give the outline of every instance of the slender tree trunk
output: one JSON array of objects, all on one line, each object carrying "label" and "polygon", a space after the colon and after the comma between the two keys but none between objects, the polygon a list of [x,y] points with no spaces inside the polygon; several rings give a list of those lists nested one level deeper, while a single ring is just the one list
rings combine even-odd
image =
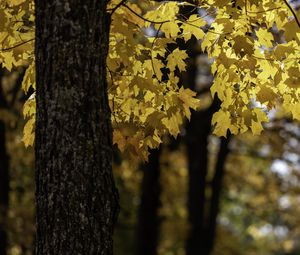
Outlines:
[{"label": "slender tree trunk", "polygon": [[209,255],[213,250],[216,236],[217,218],[219,213],[220,203],[220,199],[222,188],[223,179],[225,174],[225,164],[227,156],[229,152],[229,148],[228,147],[230,139],[230,135],[228,138],[221,137],[220,140],[221,141],[216,163],[214,176],[212,182],[212,195],[210,199],[210,205],[209,216],[208,227],[206,233],[206,254]]},{"label": "slender tree trunk", "polygon": [[[210,114],[207,114],[207,111],[197,112],[193,111],[192,113],[190,122],[186,125],[186,140],[188,163],[188,219],[190,227],[186,243],[186,254],[191,255],[200,254],[201,244],[204,237],[204,220],[205,198],[205,189],[208,159],[207,154],[208,153],[207,148],[208,141],[207,140],[211,128],[210,121]],[[189,85],[191,89],[195,89],[197,74],[197,58],[199,55],[197,51],[194,51],[195,45],[190,45],[191,50],[190,57],[190,61],[185,79],[185,83]]]},{"label": "slender tree trunk", "polygon": [[[211,121],[212,115],[215,110],[217,102],[214,100],[213,104],[206,110],[198,112],[192,111],[191,119],[186,128],[186,140],[188,163],[188,219],[190,228],[188,234],[186,244],[186,254],[191,255],[202,254],[205,236],[205,200],[206,180],[208,164],[208,139],[211,129]],[[183,79],[185,84],[189,84],[190,88],[194,90],[196,85],[197,73],[197,58],[200,54],[197,50],[197,41],[194,41],[193,44],[189,45],[190,62],[188,66],[186,75]]]},{"label": "slender tree trunk", "polygon": [[188,202],[188,207],[190,227],[189,235],[187,240],[186,255],[192,255],[199,254],[204,255],[208,255],[212,252],[214,245],[216,230],[217,218],[219,211],[219,207],[222,184],[224,174],[225,162],[229,151],[228,148],[229,139],[221,138],[220,148],[215,169],[215,173],[212,182],[212,194],[210,198],[207,198],[205,192],[207,188],[207,184],[206,180],[208,168],[208,138],[210,134],[211,126],[211,120],[213,113],[219,108],[219,100],[215,98],[212,104],[208,110],[196,113],[191,117],[193,118],[189,125],[187,135],[188,156],[189,164],[189,179]]},{"label": "slender tree trunk", "polygon": [[[6,146],[6,126],[4,121],[0,119],[0,255],[7,255],[7,218],[8,214],[9,196],[9,157],[7,153]],[[0,109],[6,107],[6,101],[2,92],[2,75],[4,69],[0,68]]]},{"label": "slender tree trunk", "polygon": [[[216,97],[211,106],[206,110],[198,112],[192,111],[191,121],[187,125],[186,130],[187,132],[186,139],[188,162],[188,176],[189,180],[188,185],[188,218],[190,227],[186,243],[186,255],[195,255],[197,254],[206,255],[208,250],[207,247],[207,216],[206,212],[207,206],[206,191],[207,185],[206,180],[208,169],[208,139],[211,132],[211,122],[212,116],[219,107],[220,102]],[[197,50],[197,41],[193,44],[189,45],[190,62],[185,79],[185,83],[190,85],[190,89],[195,89],[197,74],[197,58],[200,54]]]},{"label": "slender tree trunk", "polygon": [[208,168],[208,139],[211,129],[211,121],[212,115],[218,104],[215,99],[212,105],[208,110],[200,112],[194,112],[192,115],[191,120],[187,127],[187,142],[188,164],[188,176],[189,180],[188,193],[188,218],[190,226],[186,247],[186,255],[192,255],[199,254],[204,255],[206,235],[205,228],[206,221],[205,213],[206,197],[205,193],[206,189],[206,179]]},{"label": "slender tree trunk", "polygon": [[136,255],[156,255],[157,253],[158,239],[159,235],[160,219],[158,213],[160,206],[160,196],[161,192],[160,181],[160,149],[158,150],[152,150],[147,163],[143,165],[143,170],[144,174],[142,182],[141,191],[141,199],[139,211],[138,215],[137,232],[137,248]]},{"label": "slender tree trunk", "polygon": [[36,251],[37,255],[109,255],[113,254],[113,247],[112,234],[118,211],[118,195],[115,186],[112,171],[112,139],[111,116],[108,103],[106,73],[106,59],[108,51],[110,19],[106,12],[107,1],[101,0],[35,0],[36,18],[36,77],[37,81],[36,100],[37,104],[35,153],[36,157],[36,189],[37,223]]}]

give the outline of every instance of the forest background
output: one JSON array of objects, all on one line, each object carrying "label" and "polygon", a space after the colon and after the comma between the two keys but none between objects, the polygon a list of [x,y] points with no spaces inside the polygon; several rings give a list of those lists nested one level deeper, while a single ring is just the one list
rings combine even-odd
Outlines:
[{"label": "forest background", "polygon": [[[224,255],[229,254],[299,254],[299,214],[300,126],[284,111],[279,109],[269,112],[271,122],[264,125],[264,130],[260,136],[253,136],[251,132],[225,138],[219,138],[212,134],[211,120],[220,107],[220,102],[212,97],[209,91],[212,84],[211,62],[202,50],[197,38],[192,37],[187,46],[187,70],[180,77],[184,85],[196,91],[202,103],[201,111],[192,111],[191,120],[181,127],[180,134],[177,139],[165,136],[159,149],[151,151],[148,164],[131,158],[136,151],[129,150],[128,155],[115,150],[114,165],[114,172],[121,197],[121,211],[115,233],[115,254],[159,254],[164,255],[193,253],[205,249],[207,253]],[[23,142],[23,129],[26,122],[22,116],[24,102],[32,95],[32,88],[25,88],[26,95],[21,88],[28,65],[16,67],[12,64],[11,68],[3,67],[1,71],[0,102],[0,162],[0,196],[3,210],[0,225],[1,247],[9,254],[33,254],[34,246],[34,161],[32,148],[25,148]],[[292,1],[291,6],[297,11],[299,6],[298,1]],[[268,91],[267,95],[262,93],[261,97],[272,97],[274,92]],[[183,14],[190,13],[192,9],[182,10]],[[294,77],[299,77],[299,70],[295,70]],[[25,142],[32,143],[27,139],[25,133]],[[154,33],[150,28],[146,33]],[[145,156],[136,154],[135,158]],[[137,16],[129,10],[130,15]]]}]

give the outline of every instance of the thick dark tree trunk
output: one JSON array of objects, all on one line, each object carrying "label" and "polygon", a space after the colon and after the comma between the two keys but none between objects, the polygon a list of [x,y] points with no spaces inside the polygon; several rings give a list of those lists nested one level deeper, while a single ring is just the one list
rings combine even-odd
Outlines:
[{"label": "thick dark tree trunk", "polygon": [[142,182],[141,191],[141,199],[139,211],[138,215],[137,232],[137,248],[136,255],[156,255],[157,253],[158,240],[159,234],[160,220],[158,212],[160,207],[160,196],[161,192],[160,181],[160,150],[152,150],[149,157],[149,161],[143,165],[143,172],[144,174]]},{"label": "thick dark tree trunk", "polygon": [[36,251],[37,255],[109,255],[113,254],[113,247],[112,234],[118,211],[118,195],[115,186],[112,171],[112,139],[111,116],[108,101],[106,75],[106,59],[108,51],[110,21],[106,11],[107,0],[35,0],[36,18],[36,77],[37,81],[36,100],[37,104],[35,153],[36,157],[36,189],[37,223]]},{"label": "thick dark tree trunk", "polygon": [[[0,119],[0,255],[7,255],[7,218],[8,214],[9,196],[9,157],[7,153],[6,146],[6,126],[4,121]],[[3,70],[0,66],[0,108],[6,108],[7,104],[3,94],[2,87],[2,78]]]},{"label": "thick dark tree trunk", "polygon": [[211,186],[212,194],[210,199],[210,203],[209,218],[208,225],[206,233],[206,250],[207,252],[203,255],[210,255],[213,250],[216,236],[217,218],[219,213],[220,203],[220,199],[222,187],[223,180],[225,173],[225,163],[227,156],[229,152],[229,148],[228,146],[230,139],[230,135],[227,139],[223,137],[219,139],[221,140],[219,151],[217,157],[217,162],[215,167],[215,171]]}]

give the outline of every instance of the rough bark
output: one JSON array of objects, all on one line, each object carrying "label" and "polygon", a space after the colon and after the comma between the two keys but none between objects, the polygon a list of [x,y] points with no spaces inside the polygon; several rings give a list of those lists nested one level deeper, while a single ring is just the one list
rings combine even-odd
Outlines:
[{"label": "rough bark", "polygon": [[[7,153],[6,146],[6,126],[4,121],[0,119],[0,255],[7,255],[7,218],[8,214],[9,196],[9,157]],[[2,75],[3,71],[0,67],[0,109],[6,107],[6,101],[2,92]]]},{"label": "rough bark", "polygon": [[36,18],[36,78],[37,82],[36,95],[37,108],[36,121],[36,142],[35,146],[36,166],[36,191],[37,221],[36,254],[41,255],[98,255],[108,255],[113,254],[113,247],[112,234],[118,211],[118,196],[112,173],[112,139],[111,116],[108,103],[106,75],[106,59],[108,51],[109,30],[110,20],[106,12],[107,1],[99,0],[35,0]]},{"label": "rough bark", "polygon": [[149,160],[143,167],[143,174],[144,172],[141,188],[141,200],[138,214],[137,233],[137,243],[136,241],[137,248],[136,255],[157,255],[157,250],[159,235],[160,219],[158,213],[160,206],[160,196],[161,192],[160,181],[160,165],[159,161],[160,157],[160,150],[152,150],[150,155]]}]

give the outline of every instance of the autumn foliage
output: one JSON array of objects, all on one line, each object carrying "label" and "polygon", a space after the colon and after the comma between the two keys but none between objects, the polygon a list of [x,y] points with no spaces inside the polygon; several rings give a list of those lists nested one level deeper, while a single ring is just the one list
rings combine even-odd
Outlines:
[{"label": "autumn foliage", "polygon": [[[114,141],[121,150],[144,159],[148,157],[148,148],[157,148],[162,141],[162,137],[168,133],[176,137],[179,133],[185,117],[190,118],[190,109],[201,109],[201,103],[196,97],[196,93],[187,88],[188,84],[180,84],[179,74],[185,71],[188,55],[185,49],[178,45],[179,40],[187,42],[193,37],[200,41],[202,50],[213,60],[212,69],[214,80],[211,90],[212,95],[216,94],[221,101],[221,108],[213,117],[214,133],[219,136],[226,136],[227,130],[234,134],[243,133],[250,129],[255,134],[260,134],[263,129],[262,123],[269,121],[268,112],[277,106],[295,119],[300,120],[299,70],[300,34],[299,22],[295,13],[287,1],[253,0],[214,0],[186,2],[176,1],[120,1],[114,0],[109,2],[108,11],[112,16],[109,55],[107,61],[107,77],[109,81],[109,95],[114,133]],[[35,89],[34,32],[34,6],[31,0],[1,0],[0,25],[0,61],[7,70],[26,64],[27,68],[22,87],[26,93]],[[35,97],[33,92],[24,107],[24,115],[28,120],[24,130],[24,141],[27,146],[34,144],[35,110]],[[195,13],[186,17],[180,13],[180,8],[190,5]]]}]

